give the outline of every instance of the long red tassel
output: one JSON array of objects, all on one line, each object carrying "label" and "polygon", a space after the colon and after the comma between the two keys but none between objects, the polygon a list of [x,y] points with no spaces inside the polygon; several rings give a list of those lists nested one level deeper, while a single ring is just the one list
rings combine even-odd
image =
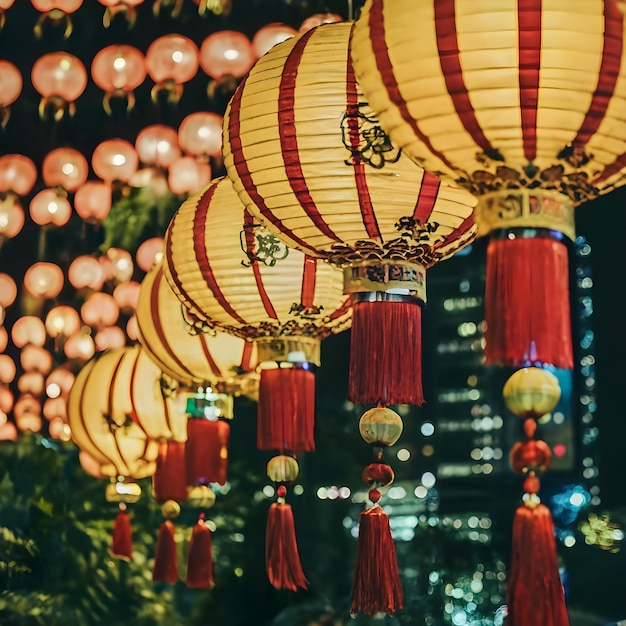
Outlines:
[{"label": "long red tassel", "polygon": [[287,503],[279,502],[271,505],[268,514],[266,530],[266,568],[269,581],[275,588],[296,591],[301,588],[306,590],[308,583],[302,568],[297,544],[293,514],[291,506]]},{"label": "long red tassel", "polygon": [[193,529],[189,544],[186,583],[188,587],[208,589],[214,587],[211,532],[204,520],[204,514],[201,513],[198,520]]},{"label": "long red tassel", "polygon": [[391,533],[387,515],[378,504],[360,513],[359,535],[357,543],[352,588],[352,597],[351,614],[362,613],[370,616],[381,613],[390,614],[403,608],[403,593],[400,579],[395,546]]},{"label": "long red tassel", "polygon": [[424,403],[422,381],[421,304],[416,300],[412,302],[380,301],[354,301],[352,311],[348,399],[355,404],[408,404],[420,406]]},{"label": "long red tassel", "polygon": [[128,560],[132,560],[132,529],[129,515],[124,504],[122,503],[117,514],[114,524],[111,547],[110,551],[112,555],[122,559]]},{"label": "long red tassel", "polygon": [[171,520],[166,520],[160,525],[152,574],[152,580],[155,582],[167,582],[174,585],[178,579],[178,569],[177,548],[174,533],[174,525]]},{"label": "long red tassel", "polygon": [[168,441],[161,443],[156,463],[156,470],[153,476],[153,494],[156,501],[161,503],[167,500],[184,501],[187,496],[185,442]]},{"label": "long red tassel", "polygon": [[513,524],[513,542],[507,594],[508,615],[507,626],[569,626],[569,620],[565,603],[563,588],[559,577],[553,523],[549,509],[545,505],[539,504],[532,509],[525,505],[518,507]]},{"label": "long red tassel", "polygon": [[214,482],[223,485],[227,481],[228,447],[230,431],[230,425],[223,420],[214,421],[201,418],[189,418],[187,426],[188,436],[185,447],[186,471],[186,480],[188,485],[203,484]]},{"label": "long red tassel", "polygon": [[573,352],[570,313],[568,263],[568,251],[565,244],[550,238],[528,238],[518,237],[514,239],[492,239],[488,245],[485,302],[486,338],[485,359],[491,365],[521,366],[538,363],[548,363],[560,368],[571,369],[573,365]]},{"label": "long red tassel", "polygon": [[259,391],[257,437],[257,446],[259,450],[278,450],[296,453],[315,451],[314,433],[315,391],[315,374],[309,370],[295,367],[288,368],[263,369],[260,376]]}]

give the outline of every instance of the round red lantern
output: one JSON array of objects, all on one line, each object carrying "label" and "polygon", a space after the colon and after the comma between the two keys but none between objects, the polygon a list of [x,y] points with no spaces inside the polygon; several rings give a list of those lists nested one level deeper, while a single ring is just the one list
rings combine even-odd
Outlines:
[{"label": "round red lantern", "polygon": [[178,146],[178,140],[176,131],[171,127],[159,124],[145,127],[137,136],[135,143],[135,147],[142,163],[146,165],[152,165],[166,169],[175,160],[180,157],[180,150]]},{"label": "round red lantern", "polygon": [[110,326],[108,327],[100,328],[96,333],[94,337],[95,350],[99,352],[107,350],[123,348],[126,344],[126,335],[123,329],[118,326]]},{"label": "round red lantern", "polygon": [[89,168],[88,163],[85,157],[78,151],[72,148],[57,148],[48,153],[44,158],[42,166],[42,176],[46,185],[50,187],[60,187],[68,192],[75,192],[87,179]]},{"label": "round red lantern", "polygon": [[48,109],[52,110],[53,117],[56,121],[62,118],[66,110],[73,116],[75,109],[75,102],[85,90],[88,79],[87,72],[82,62],[75,56],[66,52],[52,52],[42,56],[34,63],[31,73],[31,79],[34,87],[42,97],[39,108],[40,117],[44,118]]},{"label": "round red lantern", "polygon": [[9,355],[5,354],[0,354],[0,383],[8,385],[14,380],[16,373],[16,366],[14,361]]},{"label": "round red lantern", "polygon": [[[10,115],[10,106],[19,96],[22,90],[23,82],[21,74],[15,65],[5,60],[0,60],[0,127],[4,128],[8,122]],[[0,21],[2,18],[2,14],[0,10]]]},{"label": "round red lantern", "polygon": [[68,337],[78,331],[80,327],[80,319],[78,313],[73,307],[66,305],[59,305],[50,309],[46,315],[45,322],[45,327],[49,336],[53,338],[64,337]]},{"label": "round red lantern", "polygon": [[244,77],[255,62],[256,58],[251,41],[242,33],[230,30],[220,30],[210,35],[203,40],[200,49],[200,65],[203,71],[211,78],[218,79],[226,75],[230,75],[236,78]]},{"label": "round red lantern", "polygon": [[59,266],[53,263],[45,262],[37,262],[30,267],[26,272],[24,276],[24,286],[28,293],[37,298],[48,299],[56,298],[62,290],[64,283],[64,276],[63,272]]},{"label": "round red lantern", "polygon": [[317,13],[305,19],[299,27],[299,32],[303,33],[315,27],[328,23],[340,22],[344,20],[340,15],[333,13]]},{"label": "round red lantern", "polygon": [[102,142],[96,147],[92,155],[91,163],[94,171],[98,177],[107,182],[120,181],[125,183],[129,181],[138,168],[139,162],[139,156],[131,143],[122,139],[110,139]]},{"label": "round red lantern", "polygon": [[33,222],[41,226],[53,225],[59,227],[64,225],[70,220],[72,213],[72,207],[66,196],[53,189],[44,189],[36,194],[32,199],[29,206],[29,212]]},{"label": "round red lantern", "polygon": [[112,295],[100,292],[95,292],[90,295],[81,306],[80,312],[81,318],[86,325],[96,328],[101,328],[114,325],[117,321],[119,316],[119,307]]},{"label": "round red lantern", "polygon": [[95,354],[95,347],[93,339],[88,332],[84,332],[82,330],[67,338],[63,347],[63,350],[68,359],[83,361],[87,361]]},{"label": "round red lantern", "polygon": [[24,212],[18,200],[9,195],[4,200],[0,200],[0,243],[5,239],[9,239],[15,237],[23,228],[25,217]]},{"label": "round red lantern", "polygon": [[17,286],[13,278],[8,274],[4,273],[0,273],[0,306],[7,308],[13,304],[17,295]]},{"label": "round red lantern", "polygon": [[196,112],[190,114],[184,118],[179,127],[178,132],[178,142],[182,150],[187,154],[197,158],[206,159],[209,157],[219,158],[221,156],[222,140],[222,132],[223,116],[210,112]]},{"label": "round red lantern", "polygon": [[262,56],[277,44],[282,42],[296,35],[297,31],[293,28],[283,23],[271,23],[264,26],[256,32],[252,39],[252,47],[257,58]]},{"label": "round red lantern", "polygon": [[76,190],[74,198],[74,207],[78,215],[86,222],[96,224],[100,223],[106,218],[110,211],[112,204],[112,194],[110,185],[104,182],[92,181],[88,181]]},{"label": "round red lantern", "polygon": [[28,344],[23,347],[20,353],[20,362],[25,372],[36,372],[44,375],[49,373],[51,371],[53,363],[52,356],[50,352],[41,346],[37,346],[32,344]]},{"label": "round red lantern", "polygon": [[134,271],[134,266],[131,254],[127,250],[112,247],[107,250],[106,257],[111,263],[111,278],[118,282],[130,280]]},{"label": "round red lantern", "polygon": [[151,269],[154,264],[162,259],[164,247],[164,239],[161,237],[155,237],[146,240],[141,243],[137,249],[135,261],[137,265],[142,271],[147,272]]},{"label": "round red lantern", "polygon": [[102,288],[105,278],[101,264],[96,258],[86,255],[80,255],[73,260],[68,269],[68,279],[72,286],[78,289],[88,288],[96,291]]},{"label": "round red lantern", "polygon": [[212,172],[210,164],[206,162],[199,162],[191,157],[180,157],[170,164],[168,172],[168,185],[171,192],[181,196],[185,196],[206,186],[211,180],[211,176]]},{"label": "round red lantern", "polygon": [[37,169],[31,159],[23,155],[17,154],[6,154],[0,157],[0,193],[7,193],[11,192],[18,196],[25,196],[30,193],[37,179]]},{"label": "round red lantern", "polygon": [[143,83],[147,75],[144,55],[140,50],[132,46],[124,44],[106,46],[94,56],[91,67],[91,75],[97,86],[105,92],[103,99],[103,108],[107,113],[112,114],[110,99],[116,97],[125,99],[127,103],[127,110],[131,111],[135,103],[134,90]]},{"label": "round red lantern", "polygon": [[129,312],[133,312],[136,308],[141,284],[136,281],[128,280],[119,283],[114,289],[112,294],[116,302],[122,311]]}]

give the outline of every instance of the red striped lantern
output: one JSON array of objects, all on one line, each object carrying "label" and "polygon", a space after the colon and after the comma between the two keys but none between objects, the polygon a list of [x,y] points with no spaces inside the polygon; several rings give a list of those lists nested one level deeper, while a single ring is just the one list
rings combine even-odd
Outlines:
[{"label": "red striped lantern", "polygon": [[[349,303],[342,293],[341,273],[331,266],[289,248],[260,226],[244,208],[228,178],[219,178],[184,202],[170,223],[165,238],[165,278],[185,307],[189,320],[200,326],[214,326],[255,343],[262,369],[260,381],[257,444],[260,450],[275,450],[287,457],[314,450],[314,376],[309,364],[320,365],[320,341],[329,334],[347,328],[350,320]],[[284,503],[285,485],[280,484],[278,501],[285,506],[271,508],[268,523],[272,540],[266,555],[269,581],[278,588],[295,589],[306,585],[295,541],[275,541],[276,536],[293,537],[293,516],[283,514],[290,507]],[[297,474],[291,471],[275,479],[277,483],[291,482]]]},{"label": "red striped lantern", "polygon": [[425,269],[471,242],[475,233],[471,215],[475,200],[463,190],[445,185],[406,158],[382,130],[357,85],[348,52],[353,23],[327,23],[276,46],[257,62],[236,92],[226,112],[224,127],[224,163],[240,198],[252,215],[289,245],[344,269],[344,291],[350,295],[353,308],[349,386],[349,399],[359,404],[423,403],[421,379],[421,307],[426,300]]},{"label": "red striped lantern", "polygon": [[626,128],[622,122],[622,96],[626,83],[623,15],[614,0],[592,0],[574,5],[563,0],[519,0],[496,6],[488,2],[459,3],[452,1],[368,0],[357,22],[351,48],[357,78],[383,126],[410,157],[428,170],[452,180],[479,197],[475,215],[480,235],[491,233],[487,261],[486,322],[486,361],[516,366],[542,362],[566,368],[573,367],[568,283],[567,242],[575,236],[573,207],[625,183],[623,172],[626,162]]}]

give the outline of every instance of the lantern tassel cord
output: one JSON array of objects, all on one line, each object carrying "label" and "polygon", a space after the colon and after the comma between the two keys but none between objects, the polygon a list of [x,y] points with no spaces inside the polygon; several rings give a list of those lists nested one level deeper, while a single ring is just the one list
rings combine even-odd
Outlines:
[{"label": "lantern tassel cord", "polygon": [[350,346],[349,386],[348,399],[355,404],[385,405],[392,404],[408,404],[420,406],[424,403],[422,381],[421,304],[417,300],[410,302],[382,301],[354,301]]},{"label": "lantern tassel cord", "polygon": [[527,626],[531,625],[554,626],[570,626],[566,607],[563,588],[559,576],[552,518],[549,509],[544,505],[540,504],[533,508],[523,505],[517,508],[513,524],[512,552],[507,593],[508,616],[506,626]]},{"label": "lantern tassel cord", "polygon": [[175,532],[174,525],[171,520],[166,520],[160,526],[157,541],[154,564],[152,574],[152,580],[155,582],[167,582],[174,585],[178,579],[178,570],[177,547],[175,539]]},{"label": "lantern tassel cord", "polygon": [[194,526],[189,544],[186,583],[188,587],[193,588],[209,589],[214,587],[214,577],[212,555],[212,547],[211,532],[204,519],[204,513],[201,513],[197,522]]},{"label": "lantern tassel cord", "polygon": [[297,544],[293,513],[290,504],[279,502],[271,505],[268,514],[266,530],[266,568],[269,581],[276,589],[286,589],[296,592],[298,588],[307,589],[308,582],[303,571]]},{"label": "lantern tassel cord", "polygon": [[492,239],[488,247],[485,298],[486,339],[485,356],[487,364],[517,367],[546,363],[569,370],[573,367],[573,356],[569,296],[568,249],[562,242],[543,237],[527,238],[518,238],[512,239]]},{"label": "lantern tassel cord", "polygon": [[378,614],[391,614],[403,608],[403,593],[400,579],[395,546],[391,533],[388,516],[378,504],[361,512],[353,577],[351,614],[361,613],[371,616]]}]

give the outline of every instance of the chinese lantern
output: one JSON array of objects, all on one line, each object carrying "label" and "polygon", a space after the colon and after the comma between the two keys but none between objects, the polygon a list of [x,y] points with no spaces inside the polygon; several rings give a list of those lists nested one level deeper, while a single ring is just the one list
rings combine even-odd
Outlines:
[{"label": "chinese lantern", "polygon": [[[349,322],[349,308],[341,288],[341,273],[334,268],[294,250],[290,250],[276,238],[259,227],[244,208],[228,179],[220,178],[184,202],[173,218],[166,233],[164,273],[168,283],[185,307],[187,317],[201,326],[203,322],[256,343],[261,365],[257,435],[257,448],[264,450],[275,450],[285,456],[313,450],[314,377],[309,364],[319,364],[319,341],[330,333],[342,330]],[[270,582],[277,588],[295,589],[306,585],[295,542],[283,543],[272,540],[266,544],[276,549],[267,552],[267,569]],[[285,506],[271,508],[268,520],[268,540],[275,537],[278,527],[285,538],[293,533],[293,518],[282,494],[279,503]],[[280,479],[282,488],[290,479],[286,476]]]},{"label": "chinese lantern", "polygon": [[89,333],[89,329],[84,327],[80,331],[69,336],[65,342],[63,348],[63,350],[68,359],[84,362],[88,361],[95,354],[95,347],[93,339]]},{"label": "chinese lantern", "polygon": [[54,339],[61,337],[65,338],[73,334],[79,330],[80,326],[80,319],[78,313],[73,307],[65,305],[59,305],[50,309],[46,315],[45,322],[45,327],[48,335]]},{"label": "chinese lantern", "polygon": [[82,94],[86,87],[88,79],[87,72],[82,62],[76,57],[66,52],[52,52],[42,56],[34,63],[31,73],[31,80],[35,89],[42,96],[39,107],[39,114],[42,119],[46,117],[48,110],[51,110],[53,119],[58,122],[67,112],[71,116],[75,111],[75,102]]},{"label": "chinese lantern", "polygon": [[24,276],[24,286],[28,293],[39,299],[52,299],[57,297],[63,288],[64,282],[64,276],[63,272],[59,266],[53,263],[45,262],[37,262],[30,267],[26,272]]},{"label": "chinese lantern", "polygon": [[[10,118],[10,105],[16,101],[22,91],[23,83],[22,77],[20,72],[15,65],[5,60],[0,60],[0,128],[5,128]],[[3,14],[0,7],[0,29]]]},{"label": "chinese lantern", "polygon": [[0,354],[0,383],[7,385],[11,383],[14,379],[16,374],[16,366],[14,361],[9,355],[5,354]]},{"label": "chinese lantern", "polygon": [[508,622],[513,626],[524,626],[528,624],[552,624],[556,626],[567,626],[569,623],[562,584],[559,575],[552,517],[549,509],[541,503],[538,494],[540,487],[539,477],[550,465],[551,449],[544,441],[534,438],[538,419],[555,408],[560,398],[560,390],[558,379],[548,371],[532,367],[518,370],[506,382],[503,389],[503,396],[508,409],[524,421],[525,440],[514,445],[510,455],[511,464],[514,471],[525,476],[523,504],[516,511],[513,526],[512,552],[507,587]]},{"label": "chinese lantern", "polygon": [[178,140],[176,131],[171,127],[159,124],[155,124],[147,127],[140,131],[136,138],[135,147],[142,163],[146,165],[153,165],[160,168],[167,169],[173,161],[180,157],[180,150],[178,146]]},{"label": "chinese lantern", "polygon": [[87,255],[80,255],[73,260],[68,269],[68,279],[72,286],[78,290],[86,288],[97,291],[102,288],[104,282],[103,269],[97,258]]},{"label": "chinese lantern", "polygon": [[118,326],[110,326],[99,328],[95,334],[94,339],[94,343],[96,351],[101,351],[121,348],[126,345],[126,335],[123,329]]},{"label": "chinese lantern", "polygon": [[0,273],[0,306],[7,308],[13,304],[17,295],[17,286],[14,279],[8,274],[4,273]]},{"label": "chinese lantern", "polygon": [[116,302],[121,310],[127,312],[133,312],[136,308],[141,284],[136,281],[128,280],[119,283],[114,289],[112,294]]},{"label": "chinese lantern", "polygon": [[180,157],[170,164],[168,172],[168,184],[170,191],[174,194],[181,196],[186,196],[203,188],[212,180],[212,172],[210,164],[206,162],[199,162],[191,157]]},{"label": "chinese lantern", "polygon": [[11,329],[11,337],[14,345],[18,348],[22,348],[29,343],[38,346],[44,346],[46,339],[46,331],[44,323],[40,318],[32,315],[27,315],[19,318],[15,321]]},{"label": "chinese lantern", "polygon": [[102,49],[94,56],[91,67],[91,75],[97,86],[105,92],[103,99],[103,107],[106,113],[112,115],[111,98],[123,98],[126,102],[126,110],[130,111],[134,108],[135,102],[134,90],[143,83],[147,75],[145,64],[145,58],[142,52],[133,46],[123,44],[108,46]]},{"label": "chinese lantern", "polygon": [[88,181],[76,190],[74,197],[74,207],[77,213],[86,223],[99,224],[106,218],[110,211],[112,204],[112,197],[111,186],[107,183],[96,181]]},{"label": "chinese lantern", "polygon": [[81,306],[80,312],[81,318],[86,325],[96,328],[102,328],[114,325],[118,320],[120,309],[112,295],[102,292],[93,292],[85,301]]},{"label": "chinese lantern", "polygon": [[29,213],[34,223],[41,226],[52,226],[60,227],[67,224],[72,214],[72,207],[65,194],[53,189],[44,189],[36,194],[32,199],[29,206]]},{"label": "chinese lantern", "polygon": [[[614,0],[595,0],[575,5],[513,2],[495,11],[488,2],[475,2],[461,10],[458,3],[368,0],[357,23],[351,49],[358,81],[391,138],[416,162],[470,190],[479,200],[474,214],[480,235],[491,234],[487,253],[486,320],[486,362],[516,366],[545,363],[568,369],[573,366],[568,283],[567,244],[575,235],[573,207],[625,183],[623,168],[626,163],[626,130],[621,123],[621,93],[626,74],[623,16]],[[581,55],[581,41],[589,41]]]},{"label": "chinese lantern", "polygon": [[23,228],[25,217],[24,212],[18,200],[10,195],[5,198],[0,200],[0,247],[5,239],[10,239],[16,236]]},{"label": "chinese lantern", "polygon": [[35,165],[30,158],[19,154],[7,154],[0,157],[0,194],[7,194],[12,193],[18,196],[25,196],[30,193],[37,179],[37,170]]},{"label": "chinese lantern", "polygon": [[222,140],[222,132],[223,116],[210,112],[195,112],[186,116],[182,121],[178,129],[178,144],[184,152],[200,160],[206,160],[210,157],[217,158],[221,156]]},{"label": "chinese lantern", "polygon": [[199,66],[199,50],[195,43],[187,37],[176,34],[169,34],[155,39],[150,45],[146,54],[146,70],[155,83],[151,93],[152,99],[156,101],[161,90],[167,92],[168,100],[172,103],[177,103],[183,95],[183,84],[191,80],[197,73]]},{"label": "chinese lantern", "polygon": [[292,37],[297,34],[297,31],[288,25],[281,23],[270,23],[259,29],[252,38],[252,48],[257,58],[261,57],[275,45]]},{"label": "chinese lantern", "polygon": [[303,33],[317,26],[328,23],[340,22],[344,20],[340,15],[332,13],[317,13],[305,19],[301,24],[298,32]]},{"label": "chinese lantern", "polygon": [[402,155],[385,135],[360,92],[347,59],[351,22],[325,24],[276,46],[257,62],[236,92],[226,112],[224,127],[224,161],[228,174],[247,209],[269,229],[289,245],[343,268],[345,293],[351,294],[353,310],[349,383],[349,399],[356,404],[422,404],[421,365],[421,308],[426,300],[426,269],[471,242],[476,231],[470,216],[475,202],[468,192],[444,185]]},{"label": "chinese lantern", "polygon": [[131,143],[122,139],[111,139],[100,142],[95,149],[92,155],[91,163],[94,171],[97,176],[106,182],[110,183],[116,181],[127,183],[133,175],[137,171],[139,163],[139,155]]},{"label": "chinese lantern", "polygon": [[210,35],[203,40],[199,53],[199,62],[202,69],[210,78],[217,80],[227,75],[237,78],[243,77],[253,65],[256,59],[252,44],[248,37],[242,33],[230,30],[220,30]]},{"label": "chinese lantern", "polygon": [[20,362],[24,371],[27,372],[36,372],[42,374],[48,374],[52,368],[53,363],[51,353],[41,346],[37,346],[32,344],[28,344],[23,347],[20,353]]},{"label": "chinese lantern", "polygon": [[55,149],[49,152],[44,158],[42,166],[42,176],[47,187],[58,187],[67,192],[73,192],[86,182],[89,168],[86,158],[78,151],[72,148],[68,148],[64,147]]},{"label": "chinese lantern", "polygon": [[34,32],[39,39],[43,36],[43,27],[45,22],[49,21],[54,25],[64,22],[65,26],[63,37],[66,39],[72,34],[73,26],[70,15],[82,6],[83,0],[30,0],[33,6],[42,13],[37,22],[34,28]]},{"label": "chinese lantern", "polygon": [[164,242],[163,237],[154,237],[144,241],[138,246],[135,257],[137,266],[144,272],[148,272],[154,264],[161,261],[163,256]]}]

